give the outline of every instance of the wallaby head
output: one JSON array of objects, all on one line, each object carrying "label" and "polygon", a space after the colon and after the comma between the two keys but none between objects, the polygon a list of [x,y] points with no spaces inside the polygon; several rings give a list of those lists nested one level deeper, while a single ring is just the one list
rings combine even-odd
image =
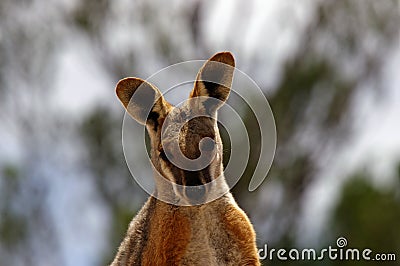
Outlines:
[{"label": "wallaby head", "polygon": [[156,185],[156,193],[171,194],[176,201],[191,204],[198,204],[204,202],[213,189],[210,182],[219,177],[223,179],[222,150],[222,143],[217,124],[217,111],[228,98],[232,81],[235,63],[232,54],[227,51],[213,55],[202,67],[198,73],[188,100],[182,105],[175,107],[166,101],[159,90],[153,85],[139,78],[126,78],[119,81],[116,87],[117,95],[129,114],[138,122],[145,125],[149,135],[151,144],[151,161],[155,169]]}]

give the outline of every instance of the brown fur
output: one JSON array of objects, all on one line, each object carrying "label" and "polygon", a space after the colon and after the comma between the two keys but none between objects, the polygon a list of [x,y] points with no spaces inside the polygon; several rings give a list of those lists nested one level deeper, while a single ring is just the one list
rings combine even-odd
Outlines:
[{"label": "brown fur", "polygon": [[230,236],[233,240],[233,242],[237,242],[238,248],[244,256],[241,259],[240,265],[257,265],[258,261],[258,256],[257,249],[254,244],[255,243],[248,240],[251,239],[255,239],[255,233],[247,216],[242,210],[235,206],[231,205],[227,207],[222,220]]},{"label": "brown fur", "polygon": [[[205,184],[222,175],[206,193],[206,197],[213,192],[223,192],[225,195],[213,201],[192,206],[179,206],[166,203],[151,196],[142,209],[131,222],[126,235],[111,266],[124,265],[166,266],[177,265],[260,265],[255,242],[255,232],[247,216],[237,205],[231,194],[225,190],[227,186],[223,176],[222,157],[222,144],[216,121],[216,111],[228,97],[233,76],[234,58],[229,52],[217,53],[210,58],[200,70],[190,97],[212,97],[221,101],[217,103],[200,100],[181,108],[174,109],[161,95],[157,88],[143,80],[135,78],[127,78],[120,81],[117,86],[117,95],[130,115],[139,122],[146,125],[151,141],[151,155],[156,183],[156,196],[165,196],[180,203],[192,200],[187,192],[179,192],[161,181],[165,178],[176,184],[184,185],[186,191],[188,185]],[[200,156],[199,143],[205,137],[213,139],[215,155],[208,167],[197,171],[188,171],[180,169],[165,157],[165,152],[174,153],[174,149],[168,150],[168,146],[177,139],[181,150],[185,157],[194,159]],[[196,118],[187,123],[180,129],[174,127],[194,109],[204,113],[205,117]],[[172,122],[169,133],[161,144],[161,127],[170,117]]]},{"label": "brown fur", "polygon": [[189,219],[181,212],[177,206],[173,206],[157,200],[156,210],[152,218],[150,229],[151,233],[143,256],[142,265],[172,265],[170,266],[178,265],[184,256],[186,250],[191,236]]}]

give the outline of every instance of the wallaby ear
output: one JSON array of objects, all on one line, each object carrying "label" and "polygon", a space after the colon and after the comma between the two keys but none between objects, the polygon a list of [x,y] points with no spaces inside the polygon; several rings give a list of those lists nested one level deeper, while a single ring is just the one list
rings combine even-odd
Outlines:
[{"label": "wallaby ear", "polygon": [[208,106],[204,106],[208,109],[215,110],[219,108],[227,99],[229,95],[230,89],[232,84],[234,68],[235,68],[235,63],[233,55],[229,52],[220,52],[211,57],[202,67],[199,71],[192,91],[189,97],[212,97],[217,100],[208,101]]},{"label": "wallaby ear", "polygon": [[117,83],[116,88],[116,94],[129,114],[138,122],[145,125],[152,124],[155,129],[158,125],[158,119],[165,118],[170,107],[170,103],[166,102],[161,93],[155,86],[139,78],[124,78]]}]

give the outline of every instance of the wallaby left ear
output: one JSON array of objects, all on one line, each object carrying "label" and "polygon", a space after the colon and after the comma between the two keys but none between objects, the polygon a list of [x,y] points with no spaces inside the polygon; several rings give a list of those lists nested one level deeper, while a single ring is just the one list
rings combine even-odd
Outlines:
[{"label": "wallaby left ear", "polygon": [[164,98],[159,90],[153,85],[144,80],[137,78],[126,78],[119,81],[116,87],[116,93],[121,102],[131,116],[133,118],[140,123],[147,125],[151,124],[154,126],[148,128],[157,128],[159,119],[165,118],[171,106]]},{"label": "wallaby left ear", "polygon": [[218,109],[227,99],[229,95],[230,89],[232,84],[234,68],[235,68],[235,63],[233,55],[229,52],[220,52],[211,57],[203,66],[199,71],[192,91],[189,97],[212,97],[217,99],[219,101],[210,101],[212,106],[205,107],[207,109]]}]

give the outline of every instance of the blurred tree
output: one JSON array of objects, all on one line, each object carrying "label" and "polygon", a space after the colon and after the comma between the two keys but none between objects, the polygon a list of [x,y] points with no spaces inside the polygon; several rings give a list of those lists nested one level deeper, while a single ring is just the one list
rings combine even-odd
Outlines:
[{"label": "blurred tree", "polygon": [[[43,166],[52,151],[44,147],[50,147],[58,129],[54,127],[51,121],[55,121],[55,114],[51,112],[49,106],[42,104],[50,98],[48,92],[51,88],[54,48],[57,23],[52,23],[52,28],[46,21],[47,17],[41,17],[35,16],[38,6],[36,1],[6,1],[0,1],[0,108],[1,131],[7,139],[1,144],[0,157],[0,265],[29,265],[36,264],[44,259],[50,264],[56,264],[60,259],[60,254],[58,238],[52,216],[47,204],[49,183],[47,179],[49,174]],[[20,155],[16,160],[6,152],[11,150]],[[6,143],[8,139],[12,139],[13,143]]]},{"label": "blurred tree", "polygon": [[[330,234],[335,237],[344,236],[348,241],[348,248],[356,248],[363,249],[368,248],[372,250],[371,258],[378,253],[395,253],[398,261],[400,246],[400,229],[398,225],[400,218],[400,199],[398,196],[398,189],[400,185],[398,181],[399,175],[397,175],[396,184],[388,189],[379,189],[371,184],[368,174],[364,173],[359,173],[351,178],[347,181],[337,204],[334,210],[331,225],[332,232]],[[352,261],[341,261],[332,265],[355,265]],[[386,261],[384,265],[398,265],[397,261]],[[371,262],[359,262],[358,265],[371,265]],[[335,243],[335,239],[331,239],[331,243]]]},{"label": "blurred tree", "polygon": [[103,264],[109,263],[115,254],[117,248],[126,232],[128,223],[130,222],[136,211],[140,209],[146,195],[142,189],[135,185],[126,165],[122,150],[120,129],[121,123],[121,118],[109,112],[108,108],[98,106],[93,110],[84,118],[80,128],[82,138],[85,146],[86,154],[84,157],[84,166],[90,169],[95,181],[96,189],[104,199],[110,213],[111,219],[111,227],[108,233],[109,244],[111,248],[104,254]]},{"label": "blurred tree", "polygon": [[4,165],[2,169],[1,178],[0,195],[2,195],[2,200],[0,203],[0,211],[1,215],[0,224],[0,256],[2,259],[2,263],[12,264],[13,260],[10,256],[5,254],[12,253],[13,250],[18,250],[23,248],[23,242],[25,242],[27,238],[28,228],[27,221],[21,212],[20,214],[14,209],[8,207],[12,204],[13,197],[20,189],[18,169],[14,166],[10,165]]},{"label": "blurred tree", "polygon": [[[247,172],[234,189],[237,198],[257,220],[256,225],[272,218],[276,224],[261,234],[268,237],[269,244],[281,246],[294,246],[297,240],[297,228],[304,200],[316,177],[316,168],[324,154],[331,151],[332,146],[338,147],[351,137],[352,127],[351,108],[354,104],[360,90],[366,90],[364,85],[368,82],[372,84],[377,93],[382,86],[380,82],[386,56],[396,47],[398,32],[396,25],[400,25],[400,19],[396,1],[388,1],[383,5],[374,1],[322,1],[317,4],[311,21],[306,28],[298,44],[296,52],[284,64],[281,78],[272,94],[268,97],[275,117],[278,137],[278,145],[274,163],[269,178],[274,180],[275,189],[283,191],[281,201],[263,214],[258,214],[258,208],[254,208],[254,203],[261,195],[249,196],[246,191],[255,163],[250,161]],[[372,38],[375,45],[368,46]],[[257,139],[251,143],[258,147]],[[267,239],[260,239],[260,243],[265,243]]]},{"label": "blurred tree", "polygon": [[[83,36],[113,81],[137,73],[144,77],[169,64],[191,59],[206,58],[218,48],[207,42],[204,20],[209,17],[208,1],[111,1],[78,1],[69,9],[55,3],[46,3],[46,13],[42,1],[18,1],[2,0],[0,4],[0,126],[16,138],[24,158],[17,162],[7,162],[7,155],[0,151],[0,265],[31,265],[46,261],[55,264],[62,260],[59,239],[47,198],[50,189],[49,166],[57,166],[59,176],[64,177],[73,167],[67,163],[62,145],[73,146],[75,162],[72,166],[82,172],[88,170],[94,182],[96,191],[104,201],[111,218],[108,254],[104,254],[103,265],[109,261],[121,239],[129,221],[144,199],[145,193],[134,185],[124,162],[120,140],[120,116],[107,106],[96,106],[78,119],[68,116],[60,116],[57,107],[51,108],[51,92],[54,87],[54,62],[58,49],[78,36]],[[295,233],[304,207],[304,199],[317,176],[316,170],[320,159],[329,149],[344,144],[351,134],[353,102],[367,83],[378,92],[384,63],[397,41],[399,20],[397,1],[345,0],[341,1],[315,1],[310,21],[296,42],[295,50],[283,64],[279,81],[268,97],[276,118],[278,138],[278,149],[268,184],[250,194],[246,190],[257,161],[259,150],[259,135],[254,117],[249,109],[245,110],[245,125],[249,129],[251,145],[251,158],[244,176],[233,190],[238,200],[250,214],[259,230],[259,241],[278,247],[294,247],[299,236]],[[338,233],[349,232],[349,241],[359,244],[384,241],[374,232],[374,222],[383,226],[376,233],[390,234],[394,227],[393,221],[397,218],[399,191],[386,192],[378,190],[362,178],[346,186],[332,222]],[[255,2],[234,4],[231,26],[227,28],[228,41],[222,44],[227,48],[242,47],[244,33],[236,28],[247,18],[242,15],[243,7]],[[267,185],[279,194],[273,204],[263,201]],[[366,220],[367,208],[371,205],[369,212],[381,215],[383,221]],[[257,57],[270,53],[260,38]],[[383,248],[398,248],[398,242],[393,238]],[[265,64],[256,61],[254,68],[264,70]],[[226,155],[230,155],[227,137],[224,132]],[[383,213],[382,208],[391,208],[393,212]],[[346,213],[351,208],[357,209],[357,213]],[[291,265],[310,265],[306,262]],[[68,136],[71,142],[63,142]],[[312,265],[328,265],[323,262]]]}]

